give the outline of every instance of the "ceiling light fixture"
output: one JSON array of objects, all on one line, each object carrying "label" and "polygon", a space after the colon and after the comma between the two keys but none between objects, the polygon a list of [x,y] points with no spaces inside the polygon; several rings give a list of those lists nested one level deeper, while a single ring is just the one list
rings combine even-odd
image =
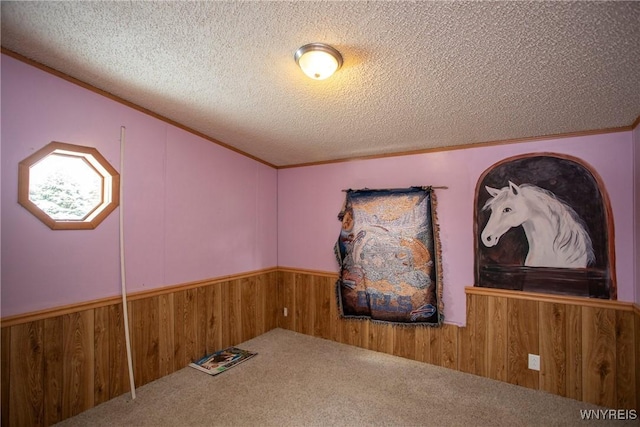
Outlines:
[{"label": "ceiling light fixture", "polygon": [[321,43],[310,43],[299,48],[295,53],[294,58],[297,64],[308,77],[317,80],[323,80],[329,77],[342,66],[343,60],[340,52],[331,46]]}]

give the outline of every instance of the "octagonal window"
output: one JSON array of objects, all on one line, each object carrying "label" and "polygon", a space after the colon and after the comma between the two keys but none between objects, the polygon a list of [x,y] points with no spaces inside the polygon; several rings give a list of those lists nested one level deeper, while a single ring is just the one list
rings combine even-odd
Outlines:
[{"label": "octagonal window", "polygon": [[95,148],[81,146],[56,142],[52,142],[19,163],[19,203],[52,229],[93,229],[118,206],[119,196],[119,174]]}]

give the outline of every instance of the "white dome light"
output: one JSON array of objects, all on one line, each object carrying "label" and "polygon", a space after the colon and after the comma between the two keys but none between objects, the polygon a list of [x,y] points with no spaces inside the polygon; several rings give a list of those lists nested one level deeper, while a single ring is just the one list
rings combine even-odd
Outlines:
[{"label": "white dome light", "polygon": [[329,77],[340,68],[343,62],[341,54],[334,48],[328,45],[320,43],[310,43],[299,48],[294,55],[296,62],[305,74],[309,77],[316,80],[323,80]]}]

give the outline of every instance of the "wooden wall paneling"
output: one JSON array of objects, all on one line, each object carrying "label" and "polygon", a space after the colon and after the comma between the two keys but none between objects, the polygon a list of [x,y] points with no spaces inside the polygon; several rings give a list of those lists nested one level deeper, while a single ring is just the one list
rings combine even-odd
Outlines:
[{"label": "wooden wall paneling", "polygon": [[330,339],[331,339],[337,342],[341,342],[341,324],[340,309],[338,305],[336,290],[336,278],[332,277],[329,282],[329,302],[330,318]]},{"label": "wooden wall paneling", "polygon": [[313,289],[312,290],[313,283],[311,275],[299,273],[295,273],[294,276],[295,298],[295,314],[294,331],[308,335],[313,335],[314,304],[312,303]]},{"label": "wooden wall paneling", "polygon": [[56,316],[42,320],[44,324],[43,336],[44,378],[43,388],[44,408],[44,425],[52,425],[63,420],[62,407],[63,379],[63,316]]},{"label": "wooden wall paneling", "polygon": [[567,389],[566,375],[567,369],[567,357],[566,346],[567,340],[566,313],[566,304],[561,304],[546,302],[540,302],[539,307],[540,341],[540,359],[541,363],[540,380],[540,389],[558,395],[565,396]]},{"label": "wooden wall paneling", "polygon": [[175,317],[174,292],[163,294],[158,296],[158,318],[159,322],[158,329],[158,375],[161,377],[175,372],[177,365],[175,358],[175,348],[176,350],[175,339],[176,334],[175,327]]},{"label": "wooden wall paneling", "polygon": [[[134,376],[136,388],[153,381],[159,377],[159,361],[158,352],[159,330],[159,296],[153,296],[153,297],[135,300],[128,303],[130,324],[130,329]],[[176,340],[182,339],[177,330],[176,332]],[[179,328],[176,323],[176,330]]]},{"label": "wooden wall paneling", "polygon": [[636,369],[635,375],[636,379],[636,410],[640,413],[640,309],[636,309],[634,318],[635,330],[634,336],[635,340]]},{"label": "wooden wall paneling", "polygon": [[314,336],[326,339],[331,339],[331,310],[330,305],[335,302],[332,298],[331,290],[332,290],[331,282],[333,281],[331,278],[323,276],[312,277],[313,291],[312,299],[314,303],[314,311],[313,334]]},{"label": "wooden wall paneling", "polygon": [[0,355],[0,378],[1,382],[0,397],[0,425],[5,426],[9,424],[9,396],[10,384],[9,380],[10,376],[10,362],[9,362],[11,343],[10,344],[11,331],[11,327],[2,327],[1,330]]},{"label": "wooden wall paneling", "polygon": [[486,347],[486,369],[485,376],[500,381],[507,381],[507,299],[503,297],[495,297],[491,296],[487,298],[487,315],[486,322],[487,326]]},{"label": "wooden wall paneling", "polygon": [[186,326],[185,325],[186,320],[185,315],[187,300],[186,290],[173,292],[174,306],[174,310],[171,314],[174,318],[174,335],[173,340],[174,346],[173,350],[174,354],[173,358],[174,362],[174,371],[180,370],[187,364],[190,362],[187,352],[187,338],[185,335]]},{"label": "wooden wall paneling", "polygon": [[451,369],[459,369],[458,349],[459,345],[459,332],[461,328],[455,325],[444,324],[439,329],[438,339],[440,342],[440,366]]},{"label": "wooden wall paneling", "polygon": [[370,322],[368,330],[368,340],[367,347],[372,350],[389,354],[393,354],[394,348],[394,331],[392,325],[375,322]]},{"label": "wooden wall paneling", "polygon": [[266,282],[264,283],[266,299],[266,305],[267,309],[265,327],[265,332],[275,328],[279,327],[279,318],[282,312],[282,306],[279,302],[279,272],[275,271],[271,271],[266,274]]},{"label": "wooden wall paneling", "polygon": [[232,345],[232,340],[231,325],[232,321],[231,317],[232,313],[232,309],[230,306],[231,291],[232,281],[225,281],[220,283],[221,313],[222,313],[221,320],[222,344],[221,349]]},{"label": "wooden wall paneling", "polygon": [[616,401],[615,408],[622,409],[631,409],[635,408],[636,400],[636,395],[640,386],[636,382],[636,370],[640,369],[640,361],[636,360],[635,349],[635,341],[639,334],[635,331],[634,318],[634,313],[631,311],[623,311],[617,310],[616,313],[616,355],[615,368],[616,378],[615,382],[616,386]]},{"label": "wooden wall paneling", "polygon": [[12,326],[10,336],[9,380],[10,384],[9,409],[9,416],[8,425],[13,426],[44,426],[43,390],[44,380],[43,375],[44,367],[43,342],[44,320],[38,320]]},{"label": "wooden wall paneling", "polygon": [[475,332],[477,324],[476,317],[476,307],[477,295],[471,295],[467,294],[466,297],[467,316],[466,321],[466,326],[460,329],[459,334],[458,350],[459,370],[466,373],[475,373],[475,344],[476,336]]},{"label": "wooden wall paneling", "polygon": [[474,338],[472,345],[472,349],[474,356],[474,360],[473,373],[480,376],[487,377],[488,365],[491,362],[487,359],[488,349],[488,340],[487,340],[489,320],[488,307],[488,301],[492,297],[476,295],[475,307]]},{"label": "wooden wall paneling", "polygon": [[507,381],[513,384],[519,385],[535,389],[539,389],[539,371],[528,370],[528,354],[539,354],[539,336],[538,301],[519,299],[509,299],[507,306],[507,315],[508,321],[507,334],[508,346]]},{"label": "wooden wall paneling", "polygon": [[261,274],[255,277],[254,276],[255,286],[256,324],[255,336],[258,336],[272,329],[267,327],[268,322],[267,315],[269,311],[267,304],[268,278],[268,274]]},{"label": "wooden wall paneling", "polygon": [[[444,351],[443,347],[445,343],[445,335],[447,331],[447,325],[444,324],[439,327],[434,327],[418,328],[424,331],[428,341],[428,352],[424,361],[431,364],[439,366],[443,366]],[[453,353],[457,353],[457,348],[455,348]]]},{"label": "wooden wall paneling", "polygon": [[[109,394],[111,399],[116,397],[130,390],[129,373],[125,337],[123,303],[115,304],[109,306],[109,340],[110,344],[109,349],[109,366],[110,370],[109,375]],[[129,329],[131,339],[133,342],[132,333],[133,327],[130,319]],[[134,364],[134,370],[138,368]]]},{"label": "wooden wall paneling", "polygon": [[182,326],[184,328],[182,332],[183,339],[185,350],[185,358],[181,362],[180,369],[186,366],[191,362],[202,357],[198,350],[198,339],[197,322],[198,318],[197,307],[197,288],[192,288],[184,291],[184,304],[181,313],[175,313],[179,316],[182,316],[183,320]]},{"label": "wooden wall paneling", "polygon": [[230,332],[229,336],[231,341],[230,345],[236,345],[242,342],[242,292],[241,279],[236,279],[230,281],[227,303],[229,310],[229,325],[228,325]]},{"label": "wooden wall paneling", "polygon": [[[433,328],[421,327],[416,327],[415,336],[415,360],[423,362],[432,364],[430,351],[431,345],[431,337],[430,330]],[[437,343],[437,339],[434,341]]]},{"label": "wooden wall paneling", "polygon": [[614,310],[587,306],[582,307],[583,335],[582,359],[583,365],[583,393],[582,400],[599,405],[615,409],[616,403],[615,383],[616,377],[615,367],[616,359],[616,315]]},{"label": "wooden wall paneling", "polygon": [[63,347],[62,380],[63,384],[62,403],[62,415],[63,419],[76,415],[94,406],[94,374],[95,370],[94,337],[94,309],[63,315]]},{"label": "wooden wall paneling", "polygon": [[[279,289],[280,308],[279,319],[280,319],[279,326],[284,329],[294,330],[296,319],[296,308],[295,304],[296,298],[296,294],[295,277],[294,273],[286,272],[280,272]],[[283,311],[282,311],[285,307],[287,310],[287,316],[284,316]]]},{"label": "wooden wall paneling", "polygon": [[577,305],[569,304],[565,306],[565,334],[566,368],[566,387],[564,396],[578,400],[582,400],[582,307]]},{"label": "wooden wall paneling", "polygon": [[241,338],[240,342],[246,341],[256,336],[257,332],[257,315],[258,313],[256,300],[257,286],[255,277],[248,277],[240,280],[241,294],[241,315],[242,319],[241,324]]},{"label": "wooden wall paneling", "polygon": [[94,308],[94,352],[95,356],[94,361],[94,400],[95,406],[110,399],[109,392],[110,388],[109,383],[109,348],[110,344],[109,339],[109,306]]},{"label": "wooden wall paneling", "polygon": [[195,334],[196,333],[195,360],[202,358],[206,355],[206,329],[207,325],[206,294],[206,286],[201,286],[195,289],[196,293],[196,320],[195,318],[196,326]]},{"label": "wooden wall paneling", "polygon": [[368,320],[356,319],[341,319],[341,342],[346,344],[364,348],[369,348],[369,324],[372,323]]},{"label": "wooden wall paneling", "polygon": [[223,349],[222,338],[222,308],[221,283],[215,283],[205,288],[205,299],[207,323],[206,334],[206,350],[207,354]]},{"label": "wooden wall paneling", "polygon": [[416,326],[403,326],[397,325],[393,327],[393,354],[397,356],[415,360],[416,356]]}]

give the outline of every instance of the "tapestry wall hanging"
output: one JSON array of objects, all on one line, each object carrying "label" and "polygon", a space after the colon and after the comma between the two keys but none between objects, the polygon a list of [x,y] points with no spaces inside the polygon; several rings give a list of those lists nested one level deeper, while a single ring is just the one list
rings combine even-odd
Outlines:
[{"label": "tapestry wall hanging", "polygon": [[407,324],[440,325],[444,319],[442,297],[442,279],[435,196],[432,187],[412,187],[404,189],[370,190],[347,190],[344,208],[337,217],[342,223],[342,229],[334,250],[340,267],[340,275],[336,285],[337,297],[341,315],[347,318],[369,318],[373,320]]}]

